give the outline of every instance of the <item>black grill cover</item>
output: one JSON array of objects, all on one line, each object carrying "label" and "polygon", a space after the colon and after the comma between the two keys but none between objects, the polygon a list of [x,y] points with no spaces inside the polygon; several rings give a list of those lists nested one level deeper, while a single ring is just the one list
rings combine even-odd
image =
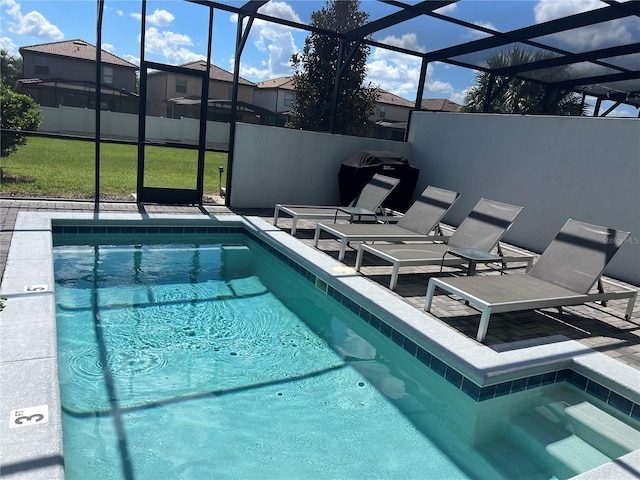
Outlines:
[{"label": "black grill cover", "polygon": [[383,206],[399,211],[404,212],[409,208],[420,170],[411,166],[407,159],[396,153],[385,151],[361,151],[343,163],[340,168],[338,176],[341,205],[345,206],[350,204],[373,176],[377,173],[400,179],[400,183],[383,204]]}]

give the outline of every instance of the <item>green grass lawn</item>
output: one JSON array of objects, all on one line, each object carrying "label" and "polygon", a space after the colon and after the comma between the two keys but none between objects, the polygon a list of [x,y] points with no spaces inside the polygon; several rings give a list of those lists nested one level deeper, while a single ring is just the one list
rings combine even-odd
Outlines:
[{"label": "green grass lawn", "polygon": [[[73,140],[29,137],[26,145],[19,148],[17,152],[1,160],[0,166],[3,171],[3,180],[0,186],[0,196],[16,196],[54,198],[95,198],[95,146],[93,142]],[[145,149],[145,187],[196,188],[197,164],[197,151],[148,145]],[[100,199],[131,199],[131,194],[136,192],[137,176],[137,146],[100,143]],[[205,163],[204,195],[219,194],[219,165],[224,168],[222,186],[226,183],[227,153],[206,152]]]}]

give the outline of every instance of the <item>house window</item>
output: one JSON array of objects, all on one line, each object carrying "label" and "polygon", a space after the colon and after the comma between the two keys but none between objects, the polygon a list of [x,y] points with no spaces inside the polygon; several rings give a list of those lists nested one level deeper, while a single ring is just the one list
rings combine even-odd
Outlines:
[{"label": "house window", "polygon": [[185,77],[176,77],[176,92],[181,93],[186,93],[187,91],[187,78]]},{"label": "house window", "polygon": [[35,58],[35,73],[39,75],[43,75],[48,76],[49,74],[49,65],[48,58],[41,56],[39,56]]},{"label": "house window", "polygon": [[113,77],[114,73],[112,67],[103,67],[103,83],[108,84],[113,84]]},{"label": "house window", "polygon": [[386,107],[385,105],[381,105],[379,108],[379,118],[385,118],[386,114]]},{"label": "house window", "polygon": [[294,94],[291,92],[285,92],[284,97],[283,105],[286,107],[291,107],[293,106],[294,98]]}]

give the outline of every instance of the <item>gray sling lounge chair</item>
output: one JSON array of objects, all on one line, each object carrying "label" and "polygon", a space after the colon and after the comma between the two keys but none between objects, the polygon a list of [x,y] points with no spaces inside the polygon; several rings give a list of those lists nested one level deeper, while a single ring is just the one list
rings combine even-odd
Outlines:
[{"label": "gray sling lounge chair", "polygon": [[[436,265],[446,265],[451,266],[469,264],[468,271],[471,276],[477,262],[486,262],[495,261],[505,263],[509,261],[515,261],[515,257],[500,256],[489,254],[499,242],[522,210],[521,207],[485,199],[481,199],[453,233],[446,243],[367,244],[360,244],[356,260],[355,269],[360,270],[365,252],[390,262],[393,266],[389,288],[393,291],[396,286],[400,267],[407,266]],[[520,257],[519,261],[526,261],[530,265],[534,257]]]},{"label": "gray sling lounge chair", "polygon": [[[361,215],[375,216],[374,214],[381,213],[381,206],[382,204],[399,183],[399,179],[379,174],[375,174],[369,182],[367,183],[351,206],[357,209],[362,209]],[[284,213],[292,217],[292,223],[291,234],[295,235],[297,228],[297,223],[298,219],[347,219],[353,217],[349,213],[338,211],[342,206],[332,206],[296,205],[276,204],[274,214],[274,226],[277,226],[278,220],[281,213]]]},{"label": "gray sling lounge chair", "polygon": [[[481,316],[476,339],[481,343],[485,338],[491,313],[516,311],[550,307],[558,307],[583,304],[587,302],[629,298],[625,318],[630,318],[632,313],[637,291],[618,286],[614,292],[605,292],[600,277],[605,267],[629,235],[629,233],[610,229],[569,219],[556,237],[549,245],[527,274],[512,274],[514,275],[430,279],[426,295],[425,310],[430,311],[435,290],[439,288],[460,297],[481,310]],[[597,281],[598,292],[589,293]]]},{"label": "gray sling lounge chair", "polygon": [[322,230],[340,241],[340,247],[338,259],[343,260],[348,243],[359,241],[399,241],[420,240],[424,241],[437,240],[446,240],[445,236],[427,235],[438,228],[438,224],[460,195],[455,192],[434,187],[429,185],[421,195],[398,221],[397,224],[327,224],[319,223],[316,227],[313,246],[317,247]]}]

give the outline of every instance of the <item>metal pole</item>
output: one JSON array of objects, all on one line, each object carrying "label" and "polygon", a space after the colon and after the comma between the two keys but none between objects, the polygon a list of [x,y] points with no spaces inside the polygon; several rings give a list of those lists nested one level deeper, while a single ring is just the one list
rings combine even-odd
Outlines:
[{"label": "metal pole", "polygon": [[146,12],[146,0],[142,0],[141,5],[141,24],[140,57],[139,103],[138,122],[138,157],[137,180],[137,200],[140,204],[144,185],[144,156],[146,129],[146,93],[147,71],[144,54],[145,48]]},{"label": "metal pole", "polygon": [[424,94],[424,85],[426,81],[427,68],[429,62],[423,57],[421,65],[421,69],[420,74],[416,96],[415,105],[415,109],[422,109],[422,101]]},{"label": "metal pole", "polygon": [[197,192],[200,206],[203,202],[204,184],[205,157],[206,141],[206,133],[208,110],[209,88],[211,64],[213,22],[214,8],[209,6],[209,19],[208,42],[207,53],[206,74],[202,81],[200,109],[199,139],[198,150],[197,183]]},{"label": "metal pole", "polygon": [[[238,19],[236,35],[236,48],[234,62],[233,83],[231,109],[231,118],[229,136],[228,159],[226,185],[225,206],[230,207],[231,198],[230,197],[233,168],[233,163],[235,136],[237,117],[238,93],[240,64],[241,56],[254,20],[254,16],[248,17],[239,15]],[[248,20],[246,30],[243,29],[243,22],[246,17]]]},{"label": "metal pole", "polygon": [[96,71],[95,104],[95,189],[94,200],[96,209],[99,205],[100,191],[100,149],[101,127],[101,82],[102,64],[101,60],[102,34],[102,25],[104,5],[104,0],[97,0],[97,26],[96,31],[97,35],[96,48]]}]

